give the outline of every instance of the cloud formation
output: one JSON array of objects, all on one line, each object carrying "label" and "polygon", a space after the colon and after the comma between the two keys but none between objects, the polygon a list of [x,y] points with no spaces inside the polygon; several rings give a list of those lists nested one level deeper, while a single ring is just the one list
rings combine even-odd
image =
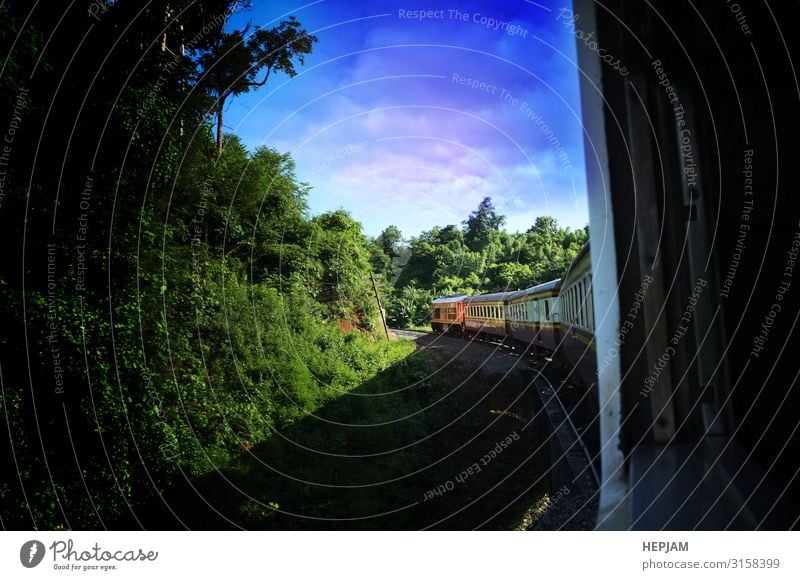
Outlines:
[{"label": "cloud formation", "polygon": [[[391,1],[353,3],[346,0],[327,0],[294,12],[305,28],[319,37],[317,47],[296,78],[275,77],[264,89],[236,98],[226,119],[250,148],[264,144],[294,154],[299,178],[314,186],[309,205],[314,214],[343,207],[364,224],[366,233],[375,235],[392,223],[408,236],[433,227],[462,222],[485,196],[491,196],[499,210],[506,215],[508,230],[525,231],[539,215],[552,215],[563,225],[579,228],[587,222],[583,152],[574,39],[554,20],[563,3],[504,2],[493,5],[483,2],[460,2],[455,6]],[[298,6],[282,3],[254,8],[253,23],[264,25]]]}]

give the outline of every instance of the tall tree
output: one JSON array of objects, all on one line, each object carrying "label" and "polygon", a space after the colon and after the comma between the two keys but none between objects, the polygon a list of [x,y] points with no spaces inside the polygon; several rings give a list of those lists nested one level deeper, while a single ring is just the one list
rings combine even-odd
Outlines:
[{"label": "tall tree", "polygon": [[379,234],[376,240],[385,254],[390,258],[398,257],[399,245],[402,241],[402,233],[396,226],[390,225]]},{"label": "tall tree", "polygon": [[293,15],[274,27],[266,30],[257,26],[248,39],[249,26],[240,31],[224,32],[225,21],[221,25],[209,50],[200,55],[199,62],[205,74],[204,83],[207,89],[215,99],[216,133],[217,155],[222,153],[224,108],[228,98],[248,92],[254,87],[264,86],[273,72],[282,72],[291,77],[296,76],[295,61],[302,65],[306,55],[311,53],[317,38],[307,33]]},{"label": "tall tree", "polygon": [[464,223],[466,225],[465,238],[465,242],[471,251],[480,251],[485,250],[498,235],[501,227],[505,222],[505,217],[498,214],[494,205],[490,197],[486,197],[482,201],[476,211],[472,212],[469,217]]}]

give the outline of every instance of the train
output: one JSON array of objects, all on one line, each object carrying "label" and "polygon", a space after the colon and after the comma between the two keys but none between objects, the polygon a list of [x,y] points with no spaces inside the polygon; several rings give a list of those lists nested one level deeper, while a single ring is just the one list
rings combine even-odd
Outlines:
[{"label": "train", "polygon": [[569,380],[590,389],[596,382],[597,366],[594,338],[595,315],[593,307],[590,246],[587,242],[572,262],[563,277],[520,290],[496,292],[484,294],[448,296],[433,300],[431,306],[431,327],[434,332],[451,334],[472,338],[500,339],[509,346],[551,361],[560,361],[570,369]]},{"label": "train", "polygon": [[[578,76],[591,252],[573,262],[564,278],[517,292],[446,299],[454,319],[432,319],[439,332],[477,333],[570,359],[577,375],[594,365],[599,424],[600,484],[595,530],[787,530],[800,528],[800,450],[797,319],[796,240],[800,239],[800,196],[795,195],[796,159],[800,87],[780,24],[794,21],[789,2],[764,9],[748,5],[746,21],[726,3],[707,3],[700,17],[687,17],[695,6],[670,0],[648,2],[575,0],[558,14],[575,32]],[[590,30],[597,41],[587,45],[576,34]],[[624,67],[610,66],[601,54],[620,59]],[[781,293],[791,283],[791,297]]]},{"label": "train", "polygon": [[[457,297],[434,301],[434,310],[455,317],[431,319],[437,331],[485,336],[569,360],[574,374],[594,381],[598,407],[600,472],[595,530],[783,530],[800,529],[800,430],[798,426],[797,299],[780,293],[795,272],[796,240],[800,239],[800,197],[793,194],[796,166],[782,161],[796,158],[800,89],[779,23],[792,22],[791,8],[749,9],[745,31],[726,3],[704,6],[702,18],[688,18],[686,5],[666,0],[648,2],[575,0],[559,17],[598,39],[592,46],[576,40],[591,254],[587,246],[561,279],[516,292]],[[607,65],[596,48],[624,60],[624,70]]]}]

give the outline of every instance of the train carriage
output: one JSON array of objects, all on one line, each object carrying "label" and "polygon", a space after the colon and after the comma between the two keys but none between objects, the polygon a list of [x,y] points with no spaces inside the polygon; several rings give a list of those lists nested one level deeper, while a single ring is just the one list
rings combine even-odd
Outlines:
[{"label": "train carriage", "polygon": [[559,318],[558,284],[561,280],[557,279],[523,290],[513,293],[508,299],[507,312],[511,337],[515,340],[526,345],[531,345],[537,349],[545,349],[549,351],[554,351],[560,339]]},{"label": "train carriage", "polygon": [[589,244],[587,243],[575,258],[558,286],[559,303],[561,319],[561,338],[557,350],[569,363],[580,382],[587,386],[593,385],[596,381],[597,364],[594,337],[595,318],[593,306],[591,265]]},{"label": "train carriage", "polygon": [[509,335],[506,313],[508,298],[516,292],[498,292],[490,294],[471,296],[464,299],[465,313],[464,317],[466,334],[471,336],[486,335],[505,337]]},{"label": "train carriage", "polygon": [[463,331],[464,319],[464,300],[467,295],[460,295],[436,299],[432,302],[431,321],[431,327],[436,332],[449,332],[459,334]]}]

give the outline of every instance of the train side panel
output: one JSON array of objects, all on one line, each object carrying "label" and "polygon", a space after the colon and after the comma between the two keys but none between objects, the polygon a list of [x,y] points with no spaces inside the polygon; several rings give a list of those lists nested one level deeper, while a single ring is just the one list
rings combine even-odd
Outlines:
[{"label": "train side panel", "polygon": [[562,336],[559,344],[558,351],[572,367],[575,379],[587,386],[595,384],[597,379],[597,362],[594,339],[594,317],[591,286],[591,267],[588,243],[576,257],[559,287],[559,308],[561,320]]}]

